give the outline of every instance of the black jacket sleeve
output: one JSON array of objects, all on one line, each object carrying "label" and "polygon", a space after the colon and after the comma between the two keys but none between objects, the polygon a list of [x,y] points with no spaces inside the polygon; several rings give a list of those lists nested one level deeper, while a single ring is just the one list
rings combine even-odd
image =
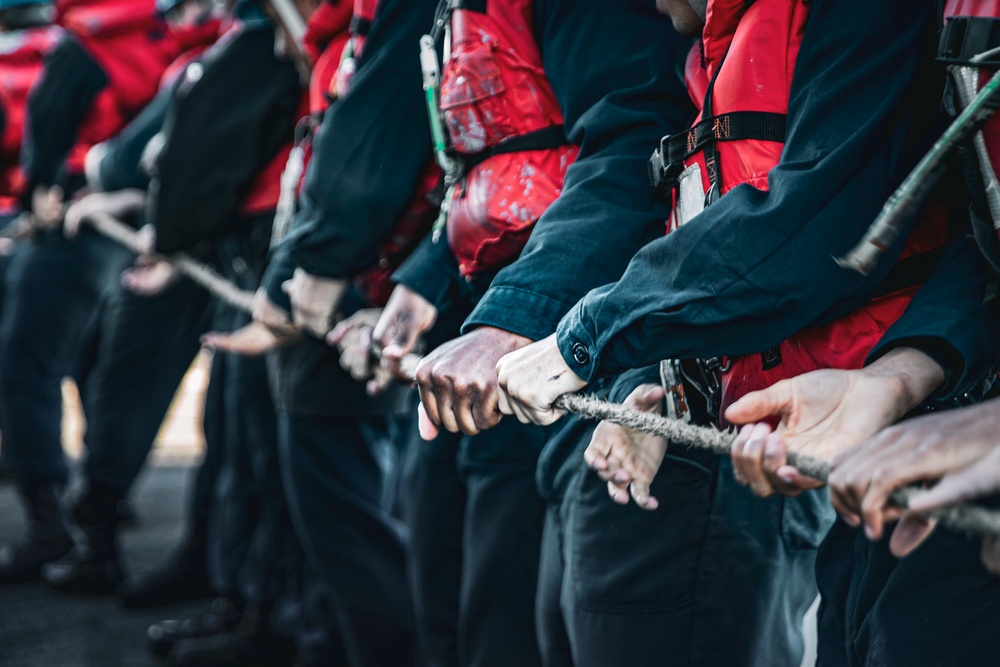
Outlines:
[{"label": "black jacket sleeve", "polygon": [[969,235],[963,235],[954,241],[939,261],[934,274],[919,290],[904,313],[889,329],[869,356],[868,364],[895,348],[912,347],[921,350],[936,360],[945,370],[947,380],[934,398],[945,401],[972,390],[990,374],[1000,357],[1000,304],[984,301],[990,284],[995,278]]},{"label": "black jacket sleeve", "polygon": [[162,129],[165,117],[173,95],[172,86],[160,90],[156,96],[119,134],[103,144],[104,153],[98,168],[98,185],[101,190],[107,192],[132,188],[147,190],[150,183],[150,176],[139,168],[139,162],[149,141]]},{"label": "black jacket sleeve", "polygon": [[108,85],[109,79],[101,67],[71,35],[66,35],[46,57],[43,72],[30,93],[27,104],[27,115],[21,155],[21,159],[28,183],[26,204],[30,207],[30,194],[36,186],[65,185],[61,180],[64,162],[76,142],[78,129],[89,111],[92,103],[100,91]]},{"label": "black jacket sleeve", "polygon": [[493,325],[536,340],[552,333],[561,317],[590,289],[618,279],[637,250],[663,233],[668,207],[652,200],[646,174],[646,162],[662,136],[686,128],[695,114],[682,79],[684,62],[692,41],[678,36],[667,19],[656,12],[654,0],[538,0],[537,12],[544,67],[564,114],[568,137],[582,148],[575,163],[568,168],[562,193],[538,222],[519,260],[500,272],[464,326]]},{"label": "black jacket sleeve", "polygon": [[199,79],[193,80],[190,69],[180,84],[164,124],[166,142],[157,162],[157,176],[151,184],[147,215],[157,232],[157,251],[167,253],[182,250],[227,231],[257,172],[273,159],[283,145],[292,139],[294,119],[300,100],[301,85],[295,63],[275,57],[273,28],[246,30],[205,57]]},{"label": "black jacket sleeve", "polygon": [[391,230],[413,195],[416,180],[430,157],[431,143],[418,56],[418,38],[431,28],[437,0],[382,0],[347,93],[328,109],[319,132],[300,202],[301,208],[282,244],[297,265],[309,273],[331,278],[349,278],[377,262],[377,247]]},{"label": "black jacket sleeve", "polygon": [[929,143],[945,76],[934,63],[934,3],[895,0],[873,3],[863,0],[814,0],[802,43],[790,96],[787,137],[780,164],[770,172],[768,193],[743,185],[734,188],[684,227],[640,250],[619,282],[593,291],[567,314],[558,327],[559,348],[574,372],[589,381],[599,374],[648,365],[660,359],[743,354],[769,348],[807,325],[832,320],[861,306],[887,273],[902,244],[902,240],[869,280],[837,266],[832,257],[843,254],[859,240],[890,194]]}]

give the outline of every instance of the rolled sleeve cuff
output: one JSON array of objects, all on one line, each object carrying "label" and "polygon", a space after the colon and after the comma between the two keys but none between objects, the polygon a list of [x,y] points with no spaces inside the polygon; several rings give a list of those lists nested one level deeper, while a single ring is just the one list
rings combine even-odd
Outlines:
[{"label": "rolled sleeve cuff", "polygon": [[948,403],[962,395],[974,390],[976,384],[981,381],[982,377],[972,377],[968,370],[970,366],[957,348],[940,338],[928,336],[893,335],[889,332],[870,353],[865,363],[869,365],[892,350],[904,347],[916,349],[930,357],[942,367],[945,375],[945,382],[926,400],[930,402]]},{"label": "rolled sleeve cuff", "polygon": [[597,378],[600,361],[600,351],[595,342],[595,338],[588,329],[583,315],[581,306],[577,305],[562,319],[557,328],[557,343],[564,360],[572,371],[583,380],[589,384]]},{"label": "rolled sleeve cuff", "polygon": [[284,282],[291,279],[294,273],[295,266],[287,255],[278,252],[272,259],[268,266],[262,279],[261,286],[265,291],[272,303],[290,313],[291,309],[291,303],[289,298],[282,288]]}]

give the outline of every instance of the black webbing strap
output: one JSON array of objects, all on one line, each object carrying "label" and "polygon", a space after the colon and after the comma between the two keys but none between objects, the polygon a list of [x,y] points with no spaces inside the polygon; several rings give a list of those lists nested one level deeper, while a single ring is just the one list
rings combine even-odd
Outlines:
[{"label": "black webbing strap", "polygon": [[751,140],[785,142],[787,114],[752,111],[739,111],[718,115],[701,121],[686,132],[667,137],[666,149],[669,162],[682,162],[703,149],[706,145],[719,141]]},{"label": "black webbing strap", "polygon": [[454,0],[453,5],[453,9],[461,9],[483,14],[487,13],[487,0]]},{"label": "black webbing strap", "polygon": [[[938,59],[946,63],[970,65],[974,57],[989,50],[1000,47],[1000,18],[959,16],[947,18],[942,31],[939,44]],[[1000,53],[977,63],[976,66],[1000,66]]]},{"label": "black webbing strap", "polygon": [[553,149],[568,145],[570,142],[566,139],[564,126],[560,124],[551,126],[513,137],[480,152],[472,154],[458,154],[465,173],[486,160],[498,155],[529,151]]},{"label": "black webbing strap", "polygon": [[944,245],[942,247],[920,253],[898,260],[874,293],[873,298],[880,298],[905,289],[921,285],[932,277],[938,261],[944,250]]},{"label": "black webbing strap", "polygon": [[371,20],[362,17],[358,15],[354,15],[351,20],[349,26],[349,30],[351,34],[363,37],[367,36],[369,34],[371,27]]}]

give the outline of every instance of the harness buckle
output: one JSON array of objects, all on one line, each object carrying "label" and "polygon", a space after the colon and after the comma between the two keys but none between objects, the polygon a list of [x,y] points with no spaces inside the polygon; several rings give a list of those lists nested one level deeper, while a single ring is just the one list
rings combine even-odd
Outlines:
[{"label": "harness buckle", "polygon": [[647,164],[648,179],[655,198],[664,198],[677,186],[678,180],[684,168],[683,162],[670,162],[669,157],[669,144],[672,134],[662,137],[659,147],[652,154]]}]

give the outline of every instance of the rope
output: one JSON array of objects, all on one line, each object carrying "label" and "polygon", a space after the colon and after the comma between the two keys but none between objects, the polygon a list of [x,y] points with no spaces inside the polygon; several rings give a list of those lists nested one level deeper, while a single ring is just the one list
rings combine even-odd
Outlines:
[{"label": "rope", "polygon": [[[735,433],[691,424],[659,415],[634,410],[587,395],[566,393],[555,401],[555,408],[592,420],[609,422],[631,429],[665,437],[673,444],[704,449],[723,456],[731,455]],[[210,267],[183,253],[179,253],[163,259],[182,274],[231,306],[252,314],[254,294],[235,286]],[[976,535],[1000,536],[1000,512],[973,505],[960,506],[929,512],[927,516],[955,531]],[[85,219],[95,230],[136,253],[144,252],[136,231],[109,215],[96,213]],[[787,462],[805,475],[825,483],[829,474],[829,463],[823,460],[794,452],[787,452]],[[421,357],[410,353],[401,360],[400,369],[407,378],[414,379]],[[913,495],[921,491],[920,487],[912,486],[897,490],[891,497],[893,503],[905,508]]]}]

